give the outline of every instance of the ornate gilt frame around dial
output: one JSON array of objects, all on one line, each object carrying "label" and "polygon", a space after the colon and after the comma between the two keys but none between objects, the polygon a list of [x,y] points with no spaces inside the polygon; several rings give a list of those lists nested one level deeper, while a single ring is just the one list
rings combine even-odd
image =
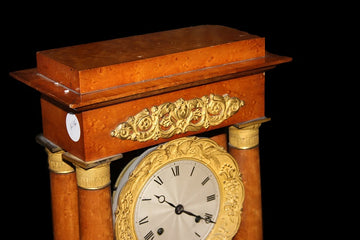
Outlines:
[{"label": "ornate gilt frame around dial", "polygon": [[218,181],[220,193],[220,207],[217,220],[213,228],[207,238],[209,240],[230,240],[236,234],[241,222],[241,215],[244,198],[244,187],[239,169],[233,157],[211,139],[194,137],[186,137],[167,142],[148,154],[138,165],[130,175],[128,180],[122,190],[118,199],[117,208],[115,212],[115,231],[116,239],[120,240],[132,240],[136,239],[134,220],[134,214],[136,201],[144,185],[153,174],[162,167],[171,162],[183,159],[191,159],[202,163],[212,170]]}]

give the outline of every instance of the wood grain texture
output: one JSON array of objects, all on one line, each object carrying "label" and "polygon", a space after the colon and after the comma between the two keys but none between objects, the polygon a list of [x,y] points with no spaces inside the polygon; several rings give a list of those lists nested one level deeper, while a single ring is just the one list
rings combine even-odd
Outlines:
[{"label": "wood grain texture", "polygon": [[236,240],[244,240],[248,239],[255,240],[262,240],[263,236],[262,225],[262,215],[261,192],[260,167],[259,151],[258,147],[246,150],[240,150],[233,147],[229,146],[229,152],[235,159],[238,164],[242,177],[245,189],[245,197],[243,206],[242,219],[240,227],[238,232],[233,239]]},{"label": "wood grain texture", "polygon": [[[282,63],[289,62],[292,58],[280,56],[266,52],[264,38],[226,27],[206,25],[174,30],[42,51],[37,53],[37,68],[12,72],[11,76],[42,93],[41,102],[44,137],[68,152],[86,162],[93,161],[134,150],[151,146],[182,137],[197,134],[264,117],[265,83],[264,72]],[[111,137],[110,133],[121,123],[143,110],[182,98],[188,100],[211,94],[222,95],[227,94],[242,100],[246,103],[235,115],[218,125],[197,131],[176,135],[171,138],[139,142]],[[87,190],[77,187],[75,183],[75,174],[60,174],[50,173],[51,183],[55,239],[78,239],[87,240],[113,240],[113,233],[110,186],[97,190]],[[262,222],[259,149],[239,150],[229,146],[230,152],[238,163],[245,187],[245,198],[243,209],[241,226],[234,240],[262,240]],[[68,112],[75,113],[79,121],[81,132],[79,141],[75,142],[68,136],[65,120]],[[210,137],[226,149],[227,136],[223,133]]]},{"label": "wood grain texture", "polygon": [[228,147],[227,140],[227,133],[223,133],[210,137],[210,139],[214,140],[218,145],[222,147],[227,151]]},{"label": "wood grain texture", "polygon": [[[73,142],[68,135],[65,124],[65,120],[67,111],[44,98],[41,100],[43,120],[43,128],[44,136],[67,151],[85,161],[90,161],[150,146],[181,137],[198,134],[204,132],[228,126],[237,123],[247,121],[258,118],[264,117],[264,95],[265,79],[264,74],[258,74],[200,86],[149,97],[134,100],[104,107],[81,112],[76,114],[79,120],[81,129],[81,136],[79,142]],[[167,139],[152,140],[145,142],[140,142],[128,140],[121,140],[110,135],[111,131],[115,129],[120,123],[125,121],[131,116],[135,115],[144,109],[159,105],[168,102],[174,102],[180,98],[187,100],[211,94],[223,95],[227,94],[231,97],[237,97],[245,102],[245,106],[241,108],[237,113],[217,126],[202,129],[196,132],[188,132],[184,134],[180,134]]]},{"label": "wood grain texture", "polygon": [[52,208],[53,228],[54,240],[76,240],[80,239],[79,232],[79,219],[78,196],[78,192],[75,173],[59,174],[50,171],[50,178],[51,194]]},{"label": "wood grain texture", "polygon": [[[41,98],[42,121],[43,129],[43,134],[45,138],[46,138],[55,144],[59,146],[67,152],[69,152],[77,156],[84,156],[84,142],[83,131],[81,131],[81,135],[79,141],[77,142],[72,141],[67,132],[66,125],[66,119],[67,111],[59,107],[51,102],[49,102],[43,98]],[[82,114],[76,114],[76,116],[79,120],[81,125],[82,119]]]},{"label": "wood grain texture", "polygon": [[80,232],[81,240],[113,240],[113,227],[112,220],[111,199],[110,186],[109,186],[99,190],[87,190],[79,188],[79,198]]},{"label": "wood grain texture", "polygon": [[263,72],[274,67],[279,64],[290,61],[292,58],[280,56],[274,54],[266,53],[265,57],[253,59],[201,69],[179,74],[152,79],[135,83],[122,85],[101,91],[97,91],[85,94],[80,94],[62,85],[57,82],[45,77],[38,73],[37,69],[32,69],[22,70],[10,73],[11,76],[18,80],[39,91],[46,97],[55,101],[64,108],[68,108],[74,111],[81,111],[110,105],[165,93],[217,82],[237,78],[244,76]]},{"label": "wood grain texture", "polygon": [[123,38],[42,51],[37,53],[37,68],[39,73],[80,93],[87,93],[117,86],[194,70],[254,58],[263,57],[265,53],[265,39],[228,27],[213,25],[198,26]]}]

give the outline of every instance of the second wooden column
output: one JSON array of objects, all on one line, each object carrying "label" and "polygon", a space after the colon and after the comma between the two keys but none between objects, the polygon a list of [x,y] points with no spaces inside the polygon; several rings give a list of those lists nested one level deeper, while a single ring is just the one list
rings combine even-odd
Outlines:
[{"label": "second wooden column", "polygon": [[234,240],[260,240],[263,238],[262,225],[262,215],[261,192],[259,150],[258,146],[259,142],[259,135],[258,135],[260,124],[255,124],[241,128],[231,126],[229,129],[229,152],[234,157],[237,162],[242,175],[242,177],[245,189],[245,197],[243,207],[242,218],[240,227],[238,233],[235,235]]},{"label": "second wooden column", "polygon": [[80,228],[80,240],[113,240],[113,226],[112,219],[111,200],[110,177],[110,163],[105,163],[89,169],[85,169],[81,167],[77,166],[76,171],[77,182],[79,189],[79,206]]}]

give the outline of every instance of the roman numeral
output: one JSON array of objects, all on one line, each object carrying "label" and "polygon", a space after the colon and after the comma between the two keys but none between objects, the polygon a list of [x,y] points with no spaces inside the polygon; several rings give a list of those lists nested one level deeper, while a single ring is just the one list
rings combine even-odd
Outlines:
[{"label": "roman numeral", "polygon": [[209,202],[215,200],[215,194],[214,194],[207,196],[207,202]]},{"label": "roman numeral", "polygon": [[190,174],[190,176],[192,176],[195,168],[195,167],[194,165]]},{"label": "roman numeral", "polygon": [[154,233],[151,231],[145,235],[144,238],[146,240],[150,240],[154,239]]},{"label": "roman numeral", "polygon": [[212,214],[206,213],[205,214],[205,219],[211,220],[213,216]]},{"label": "roman numeral", "polygon": [[195,235],[200,238],[201,236],[196,232],[195,231]]},{"label": "roman numeral", "polygon": [[142,201],[151,201],[153,199],[149,198],[143,198]]},{"label": "roman numeral", "polygon": [[139,225],[140,225],[150,222],[148,220],[148,216],[145,217],[139,221]]},{"label": "roman numeral", "polygon": [[172,172],[174,176],[179,176],[179,166],[175,166],[175,171],[173,167],[171,167]]},{"label": "roman numeral", "polygon": [[204,186],[210,179],[209,177],[206,177],[202,182],[201,184]]},{"label": "roman numeral", "polygon": [[163,183],[162,179],[158,176],[156,177],[158,178],[153,180],[160,185],[164,184]]}]

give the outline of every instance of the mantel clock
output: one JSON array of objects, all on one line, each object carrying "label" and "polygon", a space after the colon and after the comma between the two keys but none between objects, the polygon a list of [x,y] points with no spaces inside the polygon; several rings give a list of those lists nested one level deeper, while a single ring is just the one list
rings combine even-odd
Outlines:
[{"label": "mantel clock", "polygon": [[[127,239],[155,240],[160,239],[227,239],[262,240],[261,194],[259,166],[259,125],[270,120],[264,116],[265,71],[292,60],[288,57],[280,56],[266,52],[264,38],[224,26],[203,25],[36,52],[37,67],[10,73],[14,78],[41,92],[43,131],[36,139],[46,150],[49,161],[54,239],[78,240]],[[111,192],[110,171],[112,161],[123,161],[128,164],[119,175],[115,184],[115,190]],[[128,159],[128,152],[142,149],[142,153],[134,159]]]}]

